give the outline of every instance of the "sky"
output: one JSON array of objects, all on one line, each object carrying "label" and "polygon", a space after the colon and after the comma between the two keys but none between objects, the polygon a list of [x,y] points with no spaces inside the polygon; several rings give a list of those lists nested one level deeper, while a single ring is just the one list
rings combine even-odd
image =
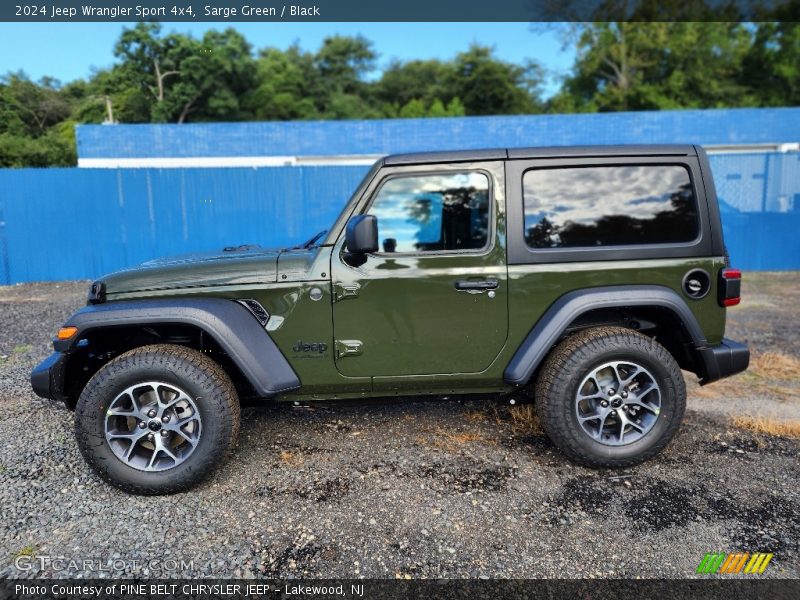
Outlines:
[{"label": "sky", "polygon": [[[573,61],[574,53],[570,48],[563,49],[557,31],[522,23],[208,23],[164,23],[164,31],[190,32],[200,38],[206,30],[233,27],[242,33],[256,49],[268,46],[284,49],[296,41],[305,50],[317,50],[325,37],[333,34],[352,35],[362,34],[373,42],[375,50],[379,53],[378,66],[383,69],[394,57],[401,60],[438,58],[449,59],[473,42],[494,47],[498,58],[518,64],[529,58],[539,61],[551,73],[545,88],[546,97],[557,91],[558,77],[566,74]],[[90,75],[92,67],[103,68],[114,64],[113,46],[124,27],[134,24],[115,23],[0,23],[0,74],[23,69],[34,81],[48,74],[64,83]]]}]

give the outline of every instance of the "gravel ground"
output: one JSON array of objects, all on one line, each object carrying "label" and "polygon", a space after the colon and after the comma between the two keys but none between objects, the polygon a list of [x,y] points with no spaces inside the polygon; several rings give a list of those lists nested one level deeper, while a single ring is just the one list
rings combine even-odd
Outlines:
[{"label": "gravel ground", "polygon": [[[798,381],[766,381],[760,374],[735,378],[724,388],[690,386],[689,410],[680,433],[665,452],[645,465],[623,471],[594,471],[569,464],[524,417],[525,407],[512,409],[493,398],[438,401],[376,401],[368,405],[274,406],[244,409],[238,452],[210,480],[190,492],[168,497],[134,497],[117,491],[94,478],[80,457],[72,433],[72,414],[59,404],[35,398],[28,383],[29,370],[50,351],[49,336],[84,300],[87,282],[0,287],[0,576],[104,576],[134,573],[140,576],[333,577],[690,577],[707,551],[772,551],[776,554],[764,577],[799,577],[800,489],[798,482],[800,441],[737,429],[729,424],[730,415],[764,413],[793,418],[798,408]],[[797,321],[800,274],[758,275],[745,280],[745,305],[730,312],[729,336],[749,340],[755,352],[777,351],[800,358],[800,325]],[[31,570],[18,570],[13,561],[20,554],[65,558],[66,571],[36,560]]]}]

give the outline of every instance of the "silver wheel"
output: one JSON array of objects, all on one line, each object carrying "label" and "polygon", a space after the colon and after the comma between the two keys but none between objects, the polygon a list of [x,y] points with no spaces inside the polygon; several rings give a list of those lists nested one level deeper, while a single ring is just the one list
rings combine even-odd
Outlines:
[{"label": "silver wheel", "polygon": [[594,369],[580,384],[576,397],[576,414],[582,431],[595,441],[608,446],[620,446],[632,443],[643,437],[653,428],[659,417],[661,406],[661,391],[655,378],[647,369],[640,365],[629,361],[616,361],[606,363]]},{"label": "silver wheel", "polygon": [[105,418],[105,437],[112,451],[122,462],[135,469],[143,471],[162,471],[175,467],[188,459],[197,446],[201,433],[201,416],[194,401],[187,393],[174,385],[160,382],[144,382],[129,387],[118,395],[109,406]]}]

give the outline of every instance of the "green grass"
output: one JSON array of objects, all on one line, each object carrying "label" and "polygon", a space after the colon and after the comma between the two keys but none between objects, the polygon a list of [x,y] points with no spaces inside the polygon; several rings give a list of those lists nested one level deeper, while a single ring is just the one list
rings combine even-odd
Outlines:
[{"label": "green grass", "polygon": [[22,354],[27,352],[31,350],[32,349],[32,345],[28,344],[21,344],[14,347],[13,352],[16,354]]},{"label": "green grass", "polygon": [[37,547],[33,545],[27,545],[19,550],[15,555],[16,557],[27,556],[34,556],[37,551]]}]

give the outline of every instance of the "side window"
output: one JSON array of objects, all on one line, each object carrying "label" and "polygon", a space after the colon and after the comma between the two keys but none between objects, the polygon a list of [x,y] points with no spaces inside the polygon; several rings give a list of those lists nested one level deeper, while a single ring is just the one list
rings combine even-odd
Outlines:
[{"label": "side window", "polygon": [[478,172],[449,172],[445,173],[394,177],[388,180],[380,187],[368,212],[378,218],[379,239],[383,252],[414,253],[418,252],[481,249],[487,245],[489,234],[489,181],[486,174]]},{"label": "side window", "polygon": [[687,167],[678,165],[623,165],[618,166],[576,167],[529,170],[523,176],[525,240],[531,248],[571,248],[691,242],[697,238],[699,231],[698,209]]}]

